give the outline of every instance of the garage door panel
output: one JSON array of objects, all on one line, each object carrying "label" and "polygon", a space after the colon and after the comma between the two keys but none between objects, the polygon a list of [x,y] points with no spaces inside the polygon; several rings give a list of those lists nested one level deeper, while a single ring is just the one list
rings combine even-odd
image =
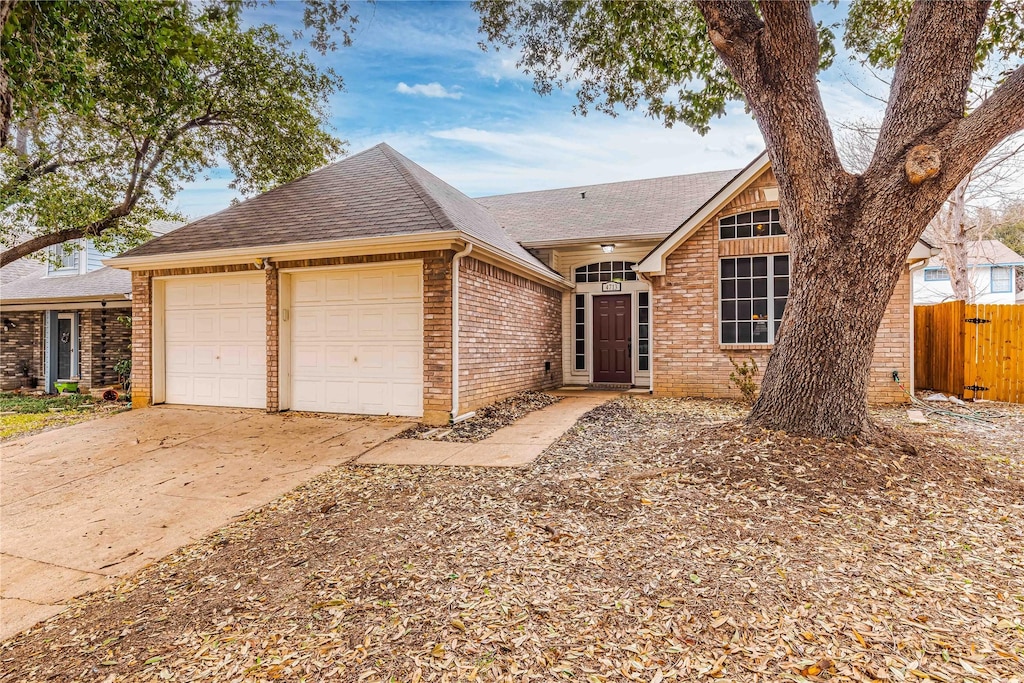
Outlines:
[{"label": "garage door panel", "polygon": [[395,273],[393,278],[392,295],[393,301],[419,301],[422,297],[422,273],[418,271],[414,272],[409,272]]},{"label": "garage door panel", "polygon": [[349,309],[345,309],[337,307],[330,307],[325,312],[325,324],[323,332],[324,339],[352,337],[356,330],[353,311]]},{"label": "garage door panel", "polygon": [[265,277],[260,275],[216,276],[164,281],[165,371],[165,401],[171,403],[242,407],[266,407],[266,360]]},{"label": "garage door panel", "polygon": [[323,299],[322,284],[322,280],[312,273],[305,275],[296,275],[292,276],[292,282],[293,302],[297,304],[302,303],[312,303],[319,302]]},{"label": "garage door panel", "polygon": [[[331,412],[422,416],[422,267],[418,264],[402,266],[375,266],[292,275],[292,406],[297,409]],[[316,315],[322,315],[323,325],[319,326],[306,321]],[[313,297],[313,291],[323,293],[323,298]],[[313,279],[320,279],[320,285],[311,284]]]},{"label": "garage door panel", "polygon": [[356,287],[356,275],[353,271],[338,273],[326,274],[324,278],[324,300],[327,302],[334,302],[338,301],[345,302],[350,301],[354,298]]},{"label": "garage door panel", "polygon": [[417,304],[399,304],[393,306],[392,313],[392,321],[391,331],[394,336],[409,339],[422,339],[422,313],[421,306]]}]

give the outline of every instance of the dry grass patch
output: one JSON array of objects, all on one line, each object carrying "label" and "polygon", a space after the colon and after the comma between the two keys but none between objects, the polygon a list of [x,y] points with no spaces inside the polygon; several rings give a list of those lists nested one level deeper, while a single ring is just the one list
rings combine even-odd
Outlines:
[{"label": "dry grass patch", "polygon": [[[779,681],[1023,681],[1024,668],[1024,492],[1023,410],[991,427],[927,426],[911,434],[918,452],[882,445],[858,447],[748,430],[736,423],[742,409],[724,402],[622,398],[592,411],[530,467],[506,470],[384,467],[342,467],[112,588],[77,601],[71,609],[0,647],[2,680],[386,680]],[[899,411],[884,411],[882,421],[901,423]]]}]

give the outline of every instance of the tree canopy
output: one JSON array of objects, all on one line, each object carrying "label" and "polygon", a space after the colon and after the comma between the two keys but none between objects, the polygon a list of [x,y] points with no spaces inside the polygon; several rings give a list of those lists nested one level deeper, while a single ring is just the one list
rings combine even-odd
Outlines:
[{"label": "tree canopy", "polygon": [[[82,3],[25,1],[13,5],[3,25],[3,67],[10,93],[9,117],[3,123],[4,144],[0,149],[0,239],[4,244],[3,264],[46,247],[81,237],[91,237],[116,250],[133,245],[148,236],[146,227],[152,219],[174,217],[165,207],[181,186],[211,167],[226,165],[234,176],[233,186],[245,194],[260,192],[314,170],[342,151],[345,145],[327,130],[327,98],[342,87],[342,79],[333,71],[320,69],[271,25],[244,27],[234,3],[197,6],[185,2],[147,3],[119,0]],[[313,37],[330,28],[322,20]]]}]

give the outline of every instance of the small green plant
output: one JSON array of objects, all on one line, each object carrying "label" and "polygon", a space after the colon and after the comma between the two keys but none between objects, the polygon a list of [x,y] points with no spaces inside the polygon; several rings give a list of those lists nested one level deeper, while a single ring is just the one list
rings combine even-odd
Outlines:
[{"label": "small green plant", "polygon": [[130,380],[132,368],[132,362],[131,358],[123,358],[116,363],[113,367],[118,376],[118,380],[122,387],[127,391],[130,387]]},{"label": "small green plant", "polygon": [[117,321],[129,329],[132,329],[132,316],[124,315],[117,316]]},{"label": "small green plant", "polygon": [[757,396],[758,387],[756,379],[759,374],[759,367],[754,359],[745,360],[740,364],[730,357],[730,362],[734,369],[729,376],[729,380],[740,392],[744,401],[752,405]]}]

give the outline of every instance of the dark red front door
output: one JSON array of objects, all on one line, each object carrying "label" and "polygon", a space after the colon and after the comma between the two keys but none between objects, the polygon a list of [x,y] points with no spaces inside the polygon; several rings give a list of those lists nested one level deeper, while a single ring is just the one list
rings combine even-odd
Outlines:
[{"label": "dark red front door", "polygon": [[593,324],[594,350],[594,365],[593,382],[632,383],[631,340],[631,296],[627,295],[593,296],[594,306]]}]

